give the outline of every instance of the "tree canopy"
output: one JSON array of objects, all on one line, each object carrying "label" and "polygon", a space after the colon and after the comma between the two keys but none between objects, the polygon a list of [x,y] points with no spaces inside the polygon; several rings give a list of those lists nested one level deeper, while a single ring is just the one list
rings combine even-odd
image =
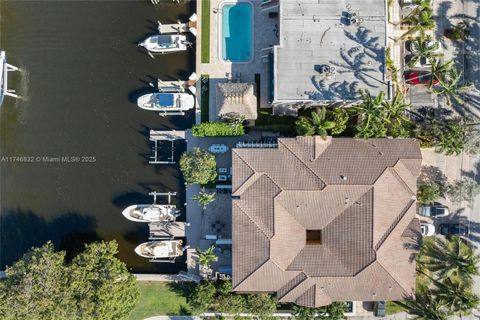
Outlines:
[{"label": "tree canopy", "polygon": [[116,241],[86,244],[86,250],[75,257],[71,263],[65,263],[65,251],[55,252],[53,245],[49,242],[40,248],[35,248],[28,252],[18,261],[6,269],[6,279],[0,283],[0,318],[5,320],[16,319],[106,319],[127,319],[135,305],[138,294],[135,279],[128,271],[124,263],[116,258],[117,250]]},{"label": "tree canopy", "polygon": [[194,148],[193,151],[185,152],[181,157],[180,162],[180,168],[183,174],[186,183],[191,184],[200,184],[204,185],[214,181],[217,177],[215,156],[207,151],[199,148]]}]

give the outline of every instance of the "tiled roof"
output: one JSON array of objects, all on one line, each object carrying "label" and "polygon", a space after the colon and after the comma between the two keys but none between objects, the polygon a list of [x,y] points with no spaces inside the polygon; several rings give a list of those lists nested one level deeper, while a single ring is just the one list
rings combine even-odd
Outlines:
[{"label": "tiled roof", "polygon": [[[292,302],[307,306],[320,306],[336,301],[363,300],[367,301],[403,299],[413,294],[415,285],[415,262],[413,257],[418,247],[419,225],[415,218],[416,179],[421,167],[421,155],[418,143],[411,139],[377,139],[363,140],[344,138],[297,137],[279,139],[279,147],[275,149],[234,149],[233,154],[233,280],[234,290],[238,292],[276,292],[281,302]],[[319,230],[317,244],[307,243],[307,230]]]}]

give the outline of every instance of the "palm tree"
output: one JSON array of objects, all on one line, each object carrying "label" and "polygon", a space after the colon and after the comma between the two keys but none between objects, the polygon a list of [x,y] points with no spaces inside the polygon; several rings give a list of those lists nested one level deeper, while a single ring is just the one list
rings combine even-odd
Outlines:
[{"label": "palm tree", "polygon": [[443,240],[436,238],[435,241],[425,243],[424,248],[425,259],[424,264],[432,273],[436,274],[439,280],[444,280],[448,278],[451,278],[458,281],[461,281],[467,285],[472,284],[472,276],[478,275],[477,265],[480,261],[480,257],[474,253],[471,247],[458,237],[452,237],[451,239]]},{"label": "palm tree", "polygon": [[203,266],[208,268],[212,262],[218,261],[218,257],[214,254],[215,247],[214,245],[204,250],[203,251],[198,248],[197,247],[196,251],[198,255],[198,261],[199,265]]},{"label": "palm tree", "polygon": [[415,14],[410,15],[406,17],[402,22],[411,26],[409,30],[401,36],[402,40],[408,36],[419,32],[421,37],[425,36],[426,31],[433,29],[435,26],[435,21],[433,15],[433,9],[430,6],[426,7],[422,7],[415,11]]},{"label": "palm tree", "polygon": [[192,199],[198,203],[203,209],[204,211],[207,207],[207,205],[214,201],[216,193],[209,193],[204,190],[206,189],[201,189],[203,190],[199,192],[199,194],[193,196]]},{"label": "palm tree", "polygon": [[433,85],[435,80],[438,81],[445,78],[448,73],[452,70],[454,63],[453,59],[447,62],[443,62],[438,59],[434,59],[432,64],[431,67],[431,80],[429,86],[430,89]]},{"label": "palm tree", "polygon": [[460,281],[456,281],[448,278],[442,282],[429,278],[436,287],[436,289],[432,290],[432,293],[442,300],[451,311],[452,312],[461,316],[464,314],[468,314],[480,303],[480,299],[475,294],[471,292],[471,287]]},{"label": "palm tree", "polygon": [[433,296],[429,289],[424,289],[426,290],[417,291],[415,300],[400,301],[395,303],[406,309],[409,314],[416,316],[415,319],[428,320],[446,320],[450,314],[448,307],[445,305],[444,301]]},{"label": "palm tree", "polygon": [[462,77],[462,72],[453,68],[448,71],[446,75],[439,79],[438,86],[434,87],[431,91],[436,94],[444,94],[447,100],[447,105],[452,106],[452,100],[460,104],[464,104],[463,100],[460,96],[460,94],[468,92],[474,89],[474,84],[470,83],[465,83],[461,84],[460,81]]},{"label": "palm tree", "polygon": [[327,120],[326,116],[327,112],[325,107],[323,107],[319,110],[311,113],[311,118],[305,117],[300,117],[296,122],[296,129],[298,134],[303,136],[304,135],[310,136],[316,134],[320,135],[325,140],[328,134],[327,130],[331,129],[335,127],[335,122]]},{"label": "palm tree", "polygon": [[359,92],[362,98],[363,102],[357,106],[351,108],[357,113],[361,123],[357,127],[357,132],[356,137],[361,137],[366,139],[374,137],[385,137],[387,133],[386,125],[390,122],[386,113],[386,110],[382,104],[384,97],[384,92],[380,92],[377,96],[372,96],[368,91],[360,90]]},{"label": "palm tree", "polygon": [[467,127],[459,121],[453,120],[451,121],[444,122],[444,127],[437,137],[438,140],[435,145],[437,147],[438,151],[443,152],[447,155],[459,155],[463,151],[466,140]]},{"label": "palm tree", "polygon": [[440,46],[440,42],[433,42],[431,37],[428,36],[424,38],[420,37],[412,41],[412,45],[415,49],[413,53],[413,57],[411,59],[408,64],[409,67],[414,67],[417,63],[423,59],[432,62],[441,55],[436,52]]},{"label": "palm tree", "polygon": [[385,100],[382,104],[385,109],[386,115],[390,122],[392,120],[398,124],[402,124],[411,120],[406,116],[406,111],[410,105],[406,103],[403,95],[401,91],[398,89],[394,97],[391,101]]}]

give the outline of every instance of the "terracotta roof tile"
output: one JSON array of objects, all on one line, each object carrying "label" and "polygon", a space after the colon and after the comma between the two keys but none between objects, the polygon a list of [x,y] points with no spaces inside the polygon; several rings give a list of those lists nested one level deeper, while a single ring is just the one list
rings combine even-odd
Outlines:
[{"label": "terracotta roof tile", "polygon": [[[279,149],[237,149],[233,151],[233,188],[237,197],[233,202],[233,281],[235,290],[243,292],[276,291],[281,302],[293,302],[309,306],[319,306],[335,301],[364,300],[397,300],[412,294],[415,283],[415,264],[412,258],[417,249],[418,233],[413,232],[417,222],[412,222],[415,212],[416,178],[420,169],[421,155],[418,143],[411,139],[379,139],[363,140],[343,138],[329,138],[326,142],[317,137],[288,138],[279,140]],[[316,230],[315,235],[317,244],[307,243],[307,230]]]}]

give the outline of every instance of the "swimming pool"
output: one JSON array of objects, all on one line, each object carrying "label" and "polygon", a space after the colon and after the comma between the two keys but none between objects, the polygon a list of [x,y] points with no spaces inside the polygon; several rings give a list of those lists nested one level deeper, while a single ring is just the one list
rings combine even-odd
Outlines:
[{"label": "swimming pool", "polygon": [[221,43],[222,47],[222,57],[224,61],[235,62],[249,62],[252,58],[252,22],[253,14],[252,5],[247,2],[239,2],[235,3],[225,3],[222,7]]}]

